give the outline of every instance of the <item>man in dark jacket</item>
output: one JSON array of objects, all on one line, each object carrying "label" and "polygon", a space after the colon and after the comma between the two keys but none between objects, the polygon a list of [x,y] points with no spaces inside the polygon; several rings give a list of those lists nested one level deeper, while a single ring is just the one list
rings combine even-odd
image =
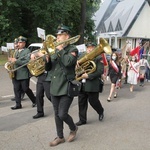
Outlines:
[{"label": "man in dark jacket", "polygon": [[[14,41],[14,52],[15,50],[14,55],[17,50],[18,52],[18,38],[15,38]],[[21,99],[23,100],[25,94],[23,90],[21,90]],[[13,78],[12,80],[12,84],[14,82],[15,78]],[[15,97],[10,100],[15,101]],[[14,89],[14,94],[15,92],[15,87]]]},{"label": "man in dark jacket", "polygon": [[[86,124],[87,120],[87,115],[88,101],[94,110],[98,113],[98,117],[101,122],[105,114],[103,114],[104,110],[99,100],[100,80],[102,73],[103,75],[104,70],[104,66],[102,62],[101,63],[101,58],[102,57],[98,56],[94,59],[94,61],[96,65],[96,70],[92,73],[87,74],[87,73],[82,74],[82,81],[81,79],[82,87],[78,97],[79,115],[79,121],[75,124],[78,126],[85,124]],[[80,56],[81,58],[84,57],[84,55],[88,54],[92,51],[93,51],[96,45],[90,41],[87,45],[87,49],[86,54],[85,52],[83,56],[82,55]]]},{"label": "man in dark jacket", "polygon": [[[77,60],[78,52],[78,51],[75,45],[72,45],[67,42],[57,46],[56,49],[55,53],[51,57],[51,61],[52,67],[50,73],[51,71],[51,81],[50,88],[51,100],[54,108],[55,118],[56,128],[57,132],[57,136],[51,143],[50,141],[50,146],[55,146],[61,143],[65,142],[65,140],[63,132],[63,124],[64,122],[69,126],[70,132],[69,136],[67,140],[68,142],[72,142],[75,138],[76,137],[77,127],[73,121],[72,117],[68,114],[69,109],[71,104],[74,98],[67,95],[68,84],[68,80],[72,80],[75,79],[75,68]],[[57,32],[57,42],[62,42],[69,39],[70,37],[70,31],[69,27],[62,25],[58,27]]]},{"label": "man in dark jacket", "polygon": [[[33,93],[31,89],[29,88],[29,84],[30,74],[28,69],[26,65],[28,63],[30,59],[30,50],[25,47],[27,39],[26,37],[20,36],[18,39],[18,50],[15,54],[15,57],[11,60],[14,65],[14,69],[15,69],[18,68],[18,69],[15,72],[15,79],[16,79],[14,83],[14,87],[16,91],[15,93],[15,97],[16,105],[10,108],[13,110],[17,109],[21,109],[22,108],[21,101],[21,89],[25,92],[32,102],[32,107],[35,107],[36,103],[36,98]],[[23,65],[25,65],[26,66],[21,67]]]}]

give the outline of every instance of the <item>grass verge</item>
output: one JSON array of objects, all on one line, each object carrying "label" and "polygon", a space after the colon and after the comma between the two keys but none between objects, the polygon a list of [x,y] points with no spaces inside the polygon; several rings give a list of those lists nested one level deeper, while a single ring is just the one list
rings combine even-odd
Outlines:
[{"label": "grass verge", "polygon": [[7,55],[5,54],[0,54],[0,65],[4,65],[7,61]]}]

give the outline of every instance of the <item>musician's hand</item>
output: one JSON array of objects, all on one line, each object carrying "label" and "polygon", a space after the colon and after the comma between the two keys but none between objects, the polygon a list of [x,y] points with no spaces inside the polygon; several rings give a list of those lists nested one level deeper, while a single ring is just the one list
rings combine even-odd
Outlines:
[{"label": "musician's hand", "polygon": [[71,52],[72,55],[75,56],[76,56],[76,53],[75,52]]},{"label": "musician's hand", "polygon": [[48,55],[46,55],[46,61],[49,62],[50,60],[50,56]]},{"label": "musician's hand", "polygon": [[79,61],[77,61],[76,66],[76,68],[80,67]]},{"label": "musician's hand", "polygon": [[11,62],[16,62],[18,60],[15,58],[11,58]]},{"label": "musician's hand", "polygon": [[32,60],[33,60],[37,57],[33,54],[32,53],[30,57],[31,59]]},{"label": "musician's hand", "polygon": [[82,78],[87,79],[88,79],[88,75],[89,74],[85,73],[83,75],[82,73]]}]

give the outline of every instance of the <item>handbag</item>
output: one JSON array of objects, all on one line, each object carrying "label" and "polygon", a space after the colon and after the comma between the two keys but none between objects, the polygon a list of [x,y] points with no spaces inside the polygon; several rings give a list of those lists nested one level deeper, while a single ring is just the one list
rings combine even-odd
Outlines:
[{"label": "handbag", "polygon": [[68,94],[67,92],[68,96],[73,97],[78,96],[79,92],[81,89],[81,83],[79,81],[73,80],[72,81],[68,81],[68,91],[67,89]]},{"label": "handbag", "polygon": [[101,79],[99,79],[100,83],[99,81],[99,92],[102,93],[103,91],[104,85],[104,81]]},{"label": "handbag", "polygon": [[59,61],[59,62],[61,66],[65,76],[68,81],[67,95],[71,97],[73,97],[78,96],[79,92],[81,89],[81,83],[79,81],[75,80],[69,80],[67,77],[67,73],[66,73],[64,65]]}]

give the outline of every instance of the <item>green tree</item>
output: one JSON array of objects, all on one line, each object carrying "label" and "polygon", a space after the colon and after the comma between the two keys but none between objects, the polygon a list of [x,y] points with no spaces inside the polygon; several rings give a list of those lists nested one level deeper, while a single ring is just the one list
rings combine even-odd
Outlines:
[{"label": "green tree", "polygon": [[21,35],[26,36],[28,39],[29,43],[38,42],[42,42],[40,41],[42,40],[37,37],[37,27],[39,27],[45,29],[46,33],[47,34],[51,34],[55,35],[56,30],[58,25],[60,24],[64,24],[70,26],[73,32],[72,33],[73,36],[79,34],[81,35],[81,39],[78,43],[83,43],[84,41],[84,37],[89,37],[87,38],[92,39],[93,35],[92,33],[94,30],[94,21],[91,19],[93,15],[99,7],[100,1],[101,0],[41,0],[43,1],[35,0],[31,0],[33,1],[27,0],[22,1],[18,0],[0,0],[0,28],[1,32],[0,37],[0,45],[4,45],[8,42],[13,42],[14,38],[15,38]]}]

